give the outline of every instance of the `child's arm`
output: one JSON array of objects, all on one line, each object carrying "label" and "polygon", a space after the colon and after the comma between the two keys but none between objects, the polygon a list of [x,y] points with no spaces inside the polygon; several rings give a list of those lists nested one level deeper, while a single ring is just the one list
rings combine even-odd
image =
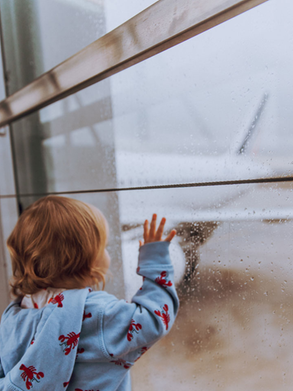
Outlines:
[{"label": "child's arm", "polygon": [[118,357],[130,365],[135,361],[153,344],[169,331],[175,319],[178,309],[179,301],[174,287],[173,268],[169,255],[169,245],[176,233],[174,229],[163,242],[162,236],[166,219],[162,219],[157,231],[156,228],[156,214],[153,217],[150,228],[147,219],[144,226],[144,246],[140,241],[140,246],[139,262],[137,273],[142,276],[144,281],[142,286],[133,298],[131,303],[127,303],[122,300],[112,301],[105,310],[104,317],[104,342],[106,350],[111,357]]}]

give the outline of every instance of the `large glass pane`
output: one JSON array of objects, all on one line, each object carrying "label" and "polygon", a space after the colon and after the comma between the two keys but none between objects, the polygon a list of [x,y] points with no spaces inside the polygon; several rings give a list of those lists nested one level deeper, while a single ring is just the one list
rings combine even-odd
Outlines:
[{"label": "large glass pane", "polygon": [[[274,391],[278,389],[290,391],[293,379],[290,367],[292,360],[292,317],[291,304],[293,277],[292,251],[293,217],[293,183],[273,185],[269,184],[242,186],[229,186],[198,188],[192,189],[189,199],[185,198],[186,188],[131,191],[124,192],[125,198],[121,197],[121,192],[110,192],[75,195],[74,197],[99,207],[104,213],[110,225],[109,250],[111,254],[113,279],[106,287],[106,291],[120,291],[119,297],[125,297],[128,301],[141,285],[141,277],[136,275],[138,243],[143,231],[143,218],[149,218],[150,211],[157,212],[159,218],[166,215],[168,223],[165,234],[174,226],[179,233],[170,246],[170,250],[175,269],[175,281],[182,305],[177,320],[170,333],[141,358],[132,369],[134,391],[153,391],[164,389],[189,391],[194,389],[217,390],[261,390]],[[218,189],[220,194],[231,191],[235,198],[213,214],[215,200],[210,200],[209,208],[205,211],[196,207],[192,201]],[[120,213],[131,212],[132,223],[124,227],[121,235],[123,264],[120,263],[120,237],[115,236],[118,222],[108,209],[107,203],[120,198]],[[177,200],[177,204],[182,203],[182,210],[174,210],[170,213],[169,200]],[[125,281],[125,293],[121,292],[122,273]],[[156,203],[161,197],[166,200],[165,205]]]},{"label": "large glass pane", "polygon": [[[292,141],[290,104],[292,92],[290,69],[292,51],[288,50],[292,26],[287,10],[293,5],[287,0],[282,0],[286,6],[280,7],[279,2],[271,1],[260,6],[188,41],[42,110],[37,118],[32,116],[14,125],[15,152],[18,169],[22,171],[18,181],[20,193],[106,188],[193,182],[233,180],[292,174]],[[44,59],[54,57],[55,44],[49,45],[50,39],[49,35],[43,43]],[[60,51],[68,46],[68,40],[64,40],[57,45]],[[22,155],[26,144],[30,162],[25,164],[26,158]]]},{"label": "large glass pane", "polygon": [[[3,46],[5,63],[5,75],[9,95],[26,85],[46,71],[69,57],[105,33],[105,24],[103,6],[102,2],[76,1],[61,1],[37,2],[29,0],[19,1],[1,1],[1,14]],[[48,159],[44,156],[42,143],[47,130],[46,126],[40,122],[39,113],[36,113],[12,125],[12,138],[16,171],[16,183],[18,193],[28,193],[32,194],[40,192],[44,193],[49,189],[47,184],[50,180],[50,166]],[[20,209],[36,198],[32,197],[28,202],[20,202]],[[59,114],[55,112],[55,116]]]},{"label": "large glass pane", "polygon": [[[18,206],[20,212],[39,197],[53,191],[76,189],[83,190],[102,187],[111,188],[116,187],[113,128],[111,123],[104,123],[104,119],[111,116],[110,84],[107,80],[85,95],[86,101],[82,100],[83,95],[76,95],[60,102],[39,113],[32,114],[13,124],[11,130],[15,167],[16,187]],[[56,65],[105,33],[105,21],[102,3],[60,1],[42,2],[25,0],[21,1],[1,2],[1,12],[7,84],[9,94],[26,85],[45,71]],[[120,248],[120,231],[117,195],[101,196],[99,203],[105,214],[115,221],[112,225],[112,234],[116,239],[116,255],[112,266],[113,270],[121,269],[121,255],[117,255]],[[109,289],[118,296],[124,293],[122,273],[120,280]]]},{"label": "large glass pane", "polygon": [[[115,0],[52,0],[48,1],[20,0],[1,0],[1,11],[2,27],[5,34],[4,39],[6,45],[15,48],[15,53],[11,52],[6,60],[9,64],[9,68],[17,68],[20,76],[25,66],[27,79],[29,71],[34,74],[30,76],[32,80],[65,60],[106,33],[112,30],[157,1],[153,0],[143,0],[138,2],[133,0],[127,0],[123,2]],[[11,93],[15,83],[19,84],[14,89],[19,89],[30,81],[24,79],[22,86],[19,80],[9,79]],[[21,61],[21,65],[12,62],[12,57],[16,58]],[[21,45],[26,48],[25,53],[21,53]],[[28,50],[28,46],[33,48],[33,52]]]},{"label": "large glass pane", "polygon": [[[292,183],[280,185],[251,185],[244,188],[224,186],[226,192],[234,192],[234,201],[223,207],[217,218],[210,213],[205,213],[193,206],[193,200],[201,198],[204,192],[216,192],[217,188],[193,189],[188,202],[185,198],[186,189],[141,191],[129,191],[120,207],[122,214],[125,206],[135,216],[143,215],[142,211],[152,209],[168,219],[170,227],[176,227],[178,236],[171,245],[171,255],[174,261],[176,282],[181,301],[181,307],[177,321],[169,334],[138,361],[133,370],[134,390],[149,391],[164,389],[185,391],[194,390],[273,390],[280,389],[290,391],[293,381],[291,368],[292,356],[292,285],[293,281],[292,244],[293,225],[292,220]],[[142,234],[142,226],[134,225],[134,230],[125,230],[122,235],[122,243],[127,299],[141,286],[141,279],[135,275],[138,240]],[[169,203],[173,198],[182,203],[182,213],[178,210],[170,214],[169,205],[160,206],[155,202],[162,197]],[[213,211],[213,200],[209,208]],[[189,210],[189,216],[183,209]]]},{"label": "large glass pane", "polygon": [[287,15],[293,4],[288,1],[270,1],[144,62],[114,76],[111,81],[112,91],[112,106],[114,115],[118,184],[122,186],[240,179],[292,174],[292,144],[291,120],[292,82],[291,75],[292,51],[287,49],[292,46],[290,30],[292,26]]},{"label": "large glass pane", "polygon": [[[292,352],[290,302],[292,279],[291,247],[292,211],[292,184],[239,185],[186,187],[189,182],[230,181],[292,175],[292,112],[291,49],[292,24],[289,17],[292,4],[289,0],[271,1],[190,40],[25,118],[12,126],[12,133],[18,200],[20,210],[42,195],[53,192],[78,192],[70,195],[100,207],[109,221],[111,229],[109,247],[114,278],[108,285],[108,291],[129,299],[142,282],[135,275],[138,241],[142,234],[142,222],[154,212],[169,219],[167,229],[175,227],[179,233],[170,249],[175,264],[176,280],[182,304],[178,320],[170,334],[138,362],[134,370],[134,390],[181,389],[233,390],[249,389],[288,389],[292,383],[289,367]],[[70,1],[34,2],[1,1],[8,84],[11,93],[77,51],[120,22],[114,15],[110,2],[91,1]],[[179,188],[117,191],[119,187],[158,185],[175,184]],[[12,202],[1,201],[1,210],[12,207]],[[22,36],[23,25],[28,25],[27,20],[34,21]],[[149,6],[146,1],[136,7]]]}]

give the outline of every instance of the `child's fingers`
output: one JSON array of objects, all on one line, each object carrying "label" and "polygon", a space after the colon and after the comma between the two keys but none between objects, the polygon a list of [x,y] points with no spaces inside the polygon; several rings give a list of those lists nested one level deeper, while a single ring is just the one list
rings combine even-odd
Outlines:
[{"label": "child's fingers", "polygon": [[139,247],[141,247],[143,245],[141,240],[139,240]]},{"label": "child's fingers", "polygon": [[157,241],[161,241],[164,229],[164,227],[166,220],[167,219],[163,218],[162,219],[156,233],[155,240]]},{"label": "child's fingers", "polygon": [[154,239],[156,231],[156,223],[157,215],[155,214],[153,214],[151,222],[150,227],[149,235],[150,239]]},{"label": "child's fingers", "polygon": [[149,225],[148,220],[145,220],[144,225],[144,236],[143,234],[144,239],[144,243],[147,243],[148,242],[149,234]]},{"label": "child's fingers", "polygon": [[171,240],[175,237],[176,233],[176,231],[174,228],[165,239],[165,241],[171,242]]}]

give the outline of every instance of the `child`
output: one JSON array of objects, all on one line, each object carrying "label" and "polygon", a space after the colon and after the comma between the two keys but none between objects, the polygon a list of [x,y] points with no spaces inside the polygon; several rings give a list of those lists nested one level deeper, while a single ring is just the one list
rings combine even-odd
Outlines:
[{"label": "child", "polygon": [[173,229],[163,242],[162,237],[165,221],[164,217],[156,230],[156,214],[149,225],[147,219],[144,224],[144,243],[140,242],[139,258],[137,273],[143,277],[143,284],[129,304],[103,291],[93,291],[89,286],[105,283],[105,277],[110,261],[106,248],[108,231],[107,223],[103,215],[97,208],[69,198],[53,196],[48,196],[37,201],[23,212],[7,242],[11,256],[13,273],[12,293],[19,298],[11,303],[3,314],[0,327],[0,391],[32,390],[53,391],[61,390],[78,391],[124,391],[131,389],[129,369],[151,346],[170,330],[178,310],[178,299],[174,288],[173,271],[168,252],[169,243],[177,233]]}]

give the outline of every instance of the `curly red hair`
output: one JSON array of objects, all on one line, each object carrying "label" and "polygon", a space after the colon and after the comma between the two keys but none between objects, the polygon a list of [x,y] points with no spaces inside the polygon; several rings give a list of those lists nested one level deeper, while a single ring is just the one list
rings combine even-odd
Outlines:
[{"label": "curly red hair", "polygon": [[49,287],[71,289],[87,286],[89,279],[98,286],[101,281],[104,289],[106,270],[99,266],[99,260],[103,255],[107,240],[107,223],[102,213],[97,209],[93,210],[90,206],[83,202],[66,197],[48,196],[35,202],[22,213],[7,241],[7,246],[11,256],[12,263],[13,279],[11,285],[14,296],[33,294],[41,289],[45,289]]}]

